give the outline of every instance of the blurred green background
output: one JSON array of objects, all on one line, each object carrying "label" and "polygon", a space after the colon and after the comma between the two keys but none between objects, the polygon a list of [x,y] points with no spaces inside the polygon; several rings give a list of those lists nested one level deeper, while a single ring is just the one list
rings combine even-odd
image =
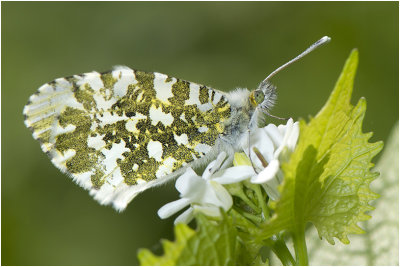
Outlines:
[{"label": "blurred green background", "polygon": [[317,113],[328,97],[352,48],[359,48],[360,63],[355,83],[353,103],[363,96],[367,98],[368,107],[363,131],[374,131],[373,141],[386,139],[392,126],[398,119],[398,57],[398,2],[172,2],[168,3],[152,2],[59,2],[2,2],[2,198],[2,247],[2,265],[137,265],[136,251],[142,247],[160,251],[160,238],[172,239],[173,218],[161,221],[156,214],[158,208],[178,197],[173,183],[145,192],[132,201],[124,213],[118,214],[109,207],[101,206],[53,166],[23,123],[22,109],[28,98],[41,85],[56,78],[94,70],[105,71],[116,65],[126,65],[139,70],[156,71],[223,90],[230,90],[236,87],[253,88],[272,71],[324,35],[332,36],[332,42],[303,59],[273,78],[273,83],[278,86],[279,94],[278,104],[272,113],[282,117],[306,118]]}]

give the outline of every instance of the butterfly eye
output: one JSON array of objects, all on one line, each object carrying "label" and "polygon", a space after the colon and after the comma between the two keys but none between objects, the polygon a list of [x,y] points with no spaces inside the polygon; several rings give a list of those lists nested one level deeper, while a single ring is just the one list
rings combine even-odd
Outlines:
[{"label": "butterfly eye", "polygon": [[262,103],[263,102],[265,97],[264,93],[260,90],[255,90],[250,94],[250,98],[251,104],[255,107]]}]

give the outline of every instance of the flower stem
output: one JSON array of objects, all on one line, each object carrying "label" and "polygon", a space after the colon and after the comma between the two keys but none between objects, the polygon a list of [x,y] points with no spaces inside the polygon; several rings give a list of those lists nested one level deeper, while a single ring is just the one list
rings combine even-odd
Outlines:
[{"label": "flower stem", "polygon": [[263,242],[269,247],[270,247],[275,254],[280,260],[284,266],[291,266],[295,265],[295,261],[292,255],[287,247],[285,241],[275,236]]},{"label": "flower stem", "polygon": [[243,185],[238,183],[236,184],[225,185],[225,186],[230,193],[235,196],[240,198],[243,202],[256,212],[258,213],[261,212],[261,209],[254,204],[247,196],[243,190]]},{"label": "flower stem", "polygon": [[243,216],[247,219],[251,220],[251,221],[257,225],[257,224],[261,223],[262,219],[260,217],[250,213],[243,211],[238,210],[238,208],[235,208],[236,212],[240,213]]},{"label": "flower stem", "polygon": [[309,265],[308,264],[308,257],[306,244],[305,237],[305,233],[304,228],[302,229],[297,229],[293,235],[294,249],[295,249],[296,257],[296,265],[303,266]]},{"label": "flower stem", "polygon": [[255,192],[258,200],[259,206],[261,206],[262,212],[263,212],[263,216],[264,220],[268,220],[269,218],[269,210],[267,206],[267,201],[263,195],[263,194],[259,185],[253,185],[252,188]]},{"label": "flower stem", "polygon": [[253,236],[257,235],[258,231],[258,227],[257,229],[256,226],[257,224],[252,221],[247,219],[240,211],[237,211],[237,208],[232,208],[230,212],[230,213],[234,219],[236,226],[241,229],[241,232],[245,232],[249,234],[249,236]]},{"label": "flower stem", "polygon": [[243,195],[241,197],[242,200],[250,207],[256,212],[260,212],[260,211],[259,207],[257,207],[243,192]]}]

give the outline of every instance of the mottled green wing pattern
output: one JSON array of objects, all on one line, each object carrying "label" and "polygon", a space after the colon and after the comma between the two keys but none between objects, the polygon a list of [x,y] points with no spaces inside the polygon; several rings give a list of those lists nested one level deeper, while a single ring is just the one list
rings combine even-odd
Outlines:
[{"label": "mottled green wing pattern", "polygon": [[88,190],[102,204],[112,204],[118,210],[123,210],[126,206],[140,191],[170,179],[175,171],[210,152],[220,134],[224,132],[224,122],[230,118],[231,108],[223,94],[210,88],[157,73],[149,73],[132,70],[126,67],[117,67],[112,72],[100,73],[94,72],[57,79],[40,87],[37,93],[31,96],[24,110],[25,124],[32,130],[34,138],[40,141],[42,150],[49,155],[54,165],[71,176],[78,184]]}]

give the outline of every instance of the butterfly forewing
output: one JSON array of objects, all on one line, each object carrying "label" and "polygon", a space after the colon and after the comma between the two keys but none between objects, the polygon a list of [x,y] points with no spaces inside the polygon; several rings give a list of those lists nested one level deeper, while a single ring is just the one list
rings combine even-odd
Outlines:
[{"label": "butterfly forewing", "polygon": [[213,147],[219,135],[224,132],[224,122],[230,118],[231,108],[223,94],[208,87],[174,78],[160,73],[149,73],[132,70],[126,67],[117,67],[112,72],[100,73],[94,72],[58,79],[39,88],[38,92],[31,96],[24,110],[25,124],[32,130],[34,138],[40,141],[42,150],[49,155],[54,165],[71,176],[78,184],[89,190],[100,203],[105,204],[113,203],[115,208],[122,210],[133,197],[147,188],[171,178],[178,169],[206,155]]}]

